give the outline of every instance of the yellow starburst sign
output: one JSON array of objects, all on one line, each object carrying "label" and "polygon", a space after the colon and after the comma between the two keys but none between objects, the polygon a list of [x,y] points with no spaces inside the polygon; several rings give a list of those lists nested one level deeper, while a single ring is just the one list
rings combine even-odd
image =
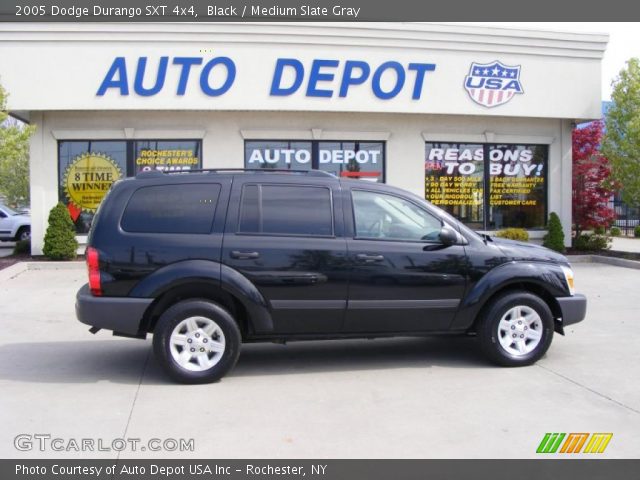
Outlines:
[{"label": "yellow starburst sign", "polygon": [[105,154],[97,153],[85,153],[75,158],[68,166],[65,171],[63,182],[64,189],[67,199],[75,208],[89,212],[95,212],[102,199],[113,183],[122,177],[122,172],[116,162]]}]

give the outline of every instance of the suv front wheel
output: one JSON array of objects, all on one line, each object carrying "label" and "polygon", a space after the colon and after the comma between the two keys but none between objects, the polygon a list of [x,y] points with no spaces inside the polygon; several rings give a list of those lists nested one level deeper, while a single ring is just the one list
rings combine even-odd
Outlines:
[{"label": "suv front wheel", "polygon": [[241,343],[241,335],[237,324],[229,312],[218,304],[202,299],[182,301],[172,306],[161,315],[154,329],[153,344],[155,355],[166,372],[176,381],[193,384],[214,382],[224,376],[235,364],[239,355]]},{"label": "suv front wheel", "polygon": [[487,357],[493,362],[503,366],[523,366],[533,364],[545,354],[551,343],[554,330],[554,320],[550,309],[546,302],[536,295],[522,291],[514,291],[499,297],[492,301],[484,311],[480,320],[477,333],[481,348]]}]

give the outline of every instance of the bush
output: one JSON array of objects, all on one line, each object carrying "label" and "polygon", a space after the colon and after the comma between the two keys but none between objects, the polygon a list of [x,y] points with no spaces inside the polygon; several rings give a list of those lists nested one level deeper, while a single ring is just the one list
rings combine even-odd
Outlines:
[{"label": "bush", "polygon": [[543,246],[558,252],[565,252],[564,239],[564,234],[559,216],[555,212],[551,212],[549,216],[548,227],[548,231],[543,238]]},{"label": "bush", "polygon": [[519,228],[506,228],[508,229],[503,229],[496,232],[495,236],[508,239],[514,240],[527,241],[529,240],[529,236],[527,231],[523,229]]},{"label": "bush", "polygon": [[617,237],[621,235],[621,231],[619,227],[614,226],[610,228],[610,235],[614,237]]},{"label": "bush", "polygon": [[598,235],[604,235],[605,233],[605,227],[603,226],[596,226],[594,229],[594,233]]},{"label": "bush", "polygon": [[23,254],[30,255],[31,253],[31,247],[30,240],[23,240],[16,242],[13,252],[14,255],[25,255]]},{"label": "bush", "polygon": [[638,238],[639,236],[640,238],[640,225],[639,225],[634,228],[634,237]]},{"label": "bush", "polygon": [[75,235],[75,230],[73,222],[67,209],[62,203],[58,203],[50,212],[48,220],[48,227],[45,234],[43,251],[44,255],[53,260],[70,260],[75,258],[78,245]]},{"label": "bush", "polygon": [[593,235],[586,234],[582,234],[574,239],[574,249],[582,251],[598,251],[605,250],[610,248],[611,238],[603,235],[591,234]]}]

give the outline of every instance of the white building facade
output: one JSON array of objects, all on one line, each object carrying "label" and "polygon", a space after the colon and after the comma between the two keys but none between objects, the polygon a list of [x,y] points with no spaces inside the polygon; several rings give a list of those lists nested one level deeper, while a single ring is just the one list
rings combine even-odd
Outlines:
[{"label": "white building facade", "polygon": [[38,127],[31,143],[32,252],[41,254],[48,212],[59,200],[67,205],[82,242],[86,237],[95,209],[113,181],[149,169],[242,168],[323,169],[344,177],[381,181],[406,189],[444,208],[475,229],[489,231],[510,227],[526,228],[534,238],[543,236],[549,212],[559,213],[569,244],[571,220],[571,133],[573,124],[601,117],[601,62],[608,36],[467,26],[419,24],[318,24],[314,23],[204,24],[86,24],[5,24],[0,26],[0,82],[9,93],[10,112]]}]

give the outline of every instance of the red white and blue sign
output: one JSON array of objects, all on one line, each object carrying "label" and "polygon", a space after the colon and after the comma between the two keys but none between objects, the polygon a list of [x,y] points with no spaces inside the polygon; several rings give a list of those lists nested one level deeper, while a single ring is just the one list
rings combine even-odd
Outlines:
[{"label": "red white and blue sign", "polygon": [[468,74],[465,78],[464,87],[474,102],[487,107],[495,107],[506,103],[512,99],[515,95],[524,93],[522,85],[520,81],[520,75],[521,65],[509,66],[504,64],[499,61],[495,61],[487,64],[472,63]]}]

